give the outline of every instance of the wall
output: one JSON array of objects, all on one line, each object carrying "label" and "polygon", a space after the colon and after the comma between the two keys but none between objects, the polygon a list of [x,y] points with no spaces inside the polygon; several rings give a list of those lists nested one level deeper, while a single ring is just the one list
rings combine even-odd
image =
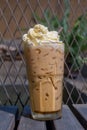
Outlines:
[{"label": "wall", "polygon": [[[32,26],[33,26],[34,22],[33,17],[33,13],[37,13],[39,16],[44,17],[43,12],[44,14],[44,10],[49,7],[50,11],[51,9],[52,14],[56,14],[60,19],[64,12],[64,0],[32,0],[0,0],[0,33],[1,31],[0,35],[5,39],[18,38],[24,33],[23,29],[28,28]],[[73,26],[75,19],[78,19],[76,18],[87,10],[87,0],[70,0],[70,18],[69,20],[70,26]]]}]

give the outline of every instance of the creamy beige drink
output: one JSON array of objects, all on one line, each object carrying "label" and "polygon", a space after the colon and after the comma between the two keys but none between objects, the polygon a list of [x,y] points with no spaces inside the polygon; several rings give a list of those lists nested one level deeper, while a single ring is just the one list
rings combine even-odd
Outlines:
[{"label": "creamy beige drink", "polygon": [[48,31],[48,29],[42,25],[38,24],[39,25],[36,25],[28,31],[28,34],[26,34],[23,36],[24,44],[24,50],[26,65],[28,78],[29,82],[29,86],[30,98],[32,114],[33,118],[38,119],[46,120],[47,119],[53,119],[61,116],[59,115],[57,115],[61,112],[62,102],[62,85],[64,69],[64,44],[59,40],[59,36],[57,32],[53,31]]}]

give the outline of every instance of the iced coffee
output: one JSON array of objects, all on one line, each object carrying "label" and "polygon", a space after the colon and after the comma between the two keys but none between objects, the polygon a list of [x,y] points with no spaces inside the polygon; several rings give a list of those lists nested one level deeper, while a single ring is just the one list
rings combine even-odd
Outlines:
[{"label": "iced coffee", "polygon": [[31,106],[32,116],[34,119],[46,120],[50,119],[49,120],[57,118],[59,118],[61,115],[62,101],[62,87],[64,68],[64,44],[59,40],[59,36],[57,32],[55,31],[48,31],[48,28],[42,25],[38,24],[31,28],[26,35],[25,33],[23,37],[24,43],[24,53],[26,64],[27,73],[29,84],[30,102]]}]

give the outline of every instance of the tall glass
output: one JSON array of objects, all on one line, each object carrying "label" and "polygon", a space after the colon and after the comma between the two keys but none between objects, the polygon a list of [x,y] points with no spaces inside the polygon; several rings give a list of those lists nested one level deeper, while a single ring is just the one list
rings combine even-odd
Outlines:
[{"label": "tall glass", "polygon": [[63,87],[62,82],[63,82],[64,66],[64,45],[62,42],[61,44],[49,42],[49,43],[44,42],[44,44],[42,45],[33,46],[26,43],[24,45],[24,53],[26,64],[27,73],[29,84],[30,101],[31,109],[32,113],[31,113],[33,118],[39,120],[49,120],[59,118],[61,117],[62,103],[62,91]]}]

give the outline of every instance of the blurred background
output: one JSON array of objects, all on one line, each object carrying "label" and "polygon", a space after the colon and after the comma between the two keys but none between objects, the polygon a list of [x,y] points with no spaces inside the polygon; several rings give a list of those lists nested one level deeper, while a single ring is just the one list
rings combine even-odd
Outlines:
[{"label": "blurred background", "polygon": [[65,45],[65,55],[64,74],[64,78],[63,87],[64,85],[63,94],[63,102],[64,104],[68,104],[70,107],[72,104],[81,103],[87,103],[87,0],[32,0],[0,0],[0,104],[3,105],[16,105],[22,110],[25,105],[30,103],[29,102],[29,97],[28,84],[25,66],[24,57],[23,59],[22,38],[23,34],[27,32],[29,28],[33,27],[36,23],[39,23],[48,26],[49,30],[55,30],[57,31],[63,28],[62,32],[60,33],[61,37],[60,37],[63,41]]}]

